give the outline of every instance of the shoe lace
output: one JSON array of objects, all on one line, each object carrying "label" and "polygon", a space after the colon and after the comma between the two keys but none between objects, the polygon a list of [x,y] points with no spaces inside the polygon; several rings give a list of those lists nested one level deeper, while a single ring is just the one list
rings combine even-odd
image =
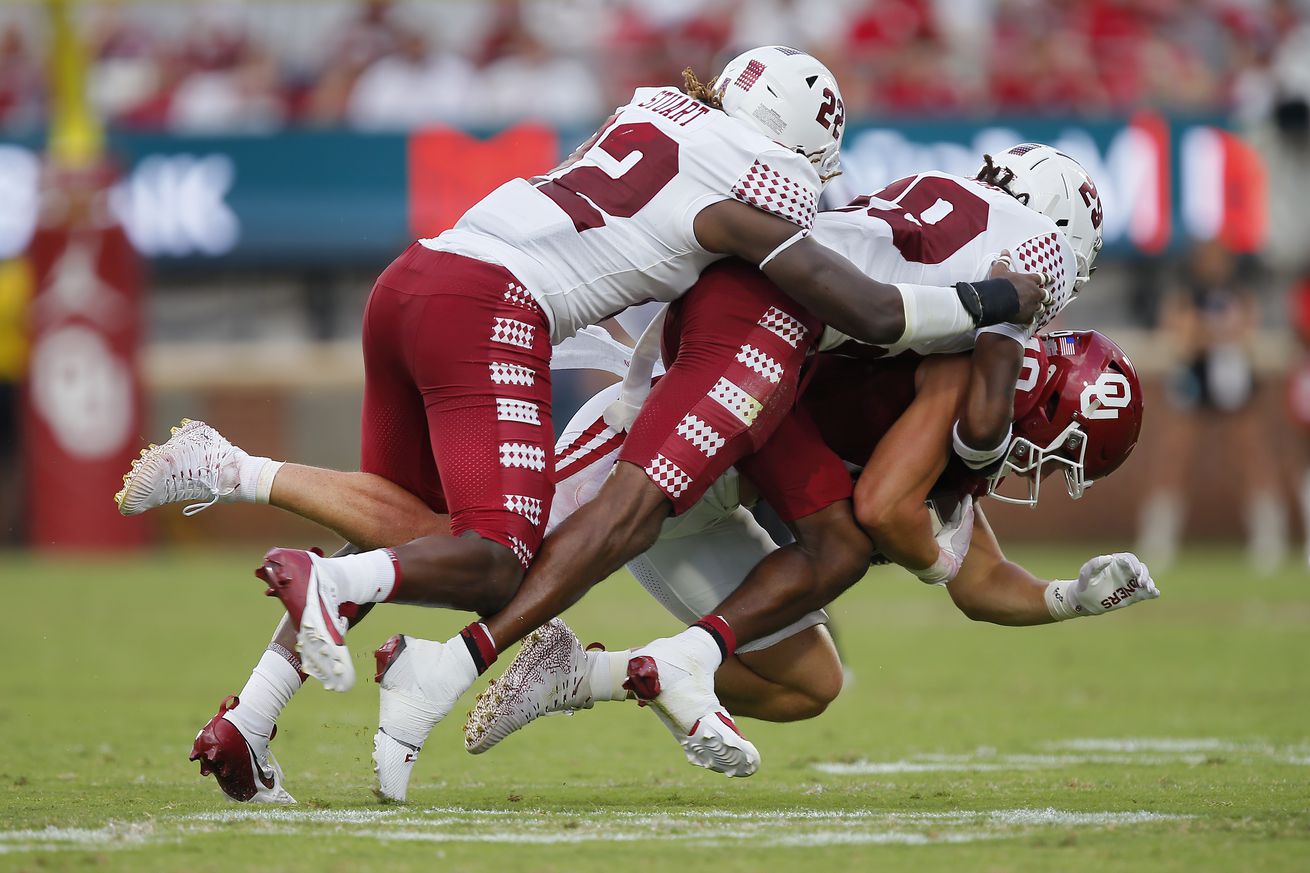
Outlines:
[{"label": "shoe lace", "polygon": [[220,445],[211,439],[205,438],[186,446],[182,455],[166,480],[162,483],[167,501],[200,500],[183,508],[183,516],[192,516],[206,509],[235,490],[235,486],[220,489],[220,480],[223,464],[227,454],[226,446]]}]

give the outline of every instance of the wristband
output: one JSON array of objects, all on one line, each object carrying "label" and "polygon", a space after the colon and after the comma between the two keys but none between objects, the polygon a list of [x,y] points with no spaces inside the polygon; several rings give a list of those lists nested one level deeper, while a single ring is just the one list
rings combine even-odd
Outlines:
[{"label": "wristband", "polygon": [[1048,584],[1044,594],[1046,605],[1053,619],[1058,622],[1087,615],[1081,606],[1077,604],[1068,588],[1073,584],[1073,580],[1054,580]]},{"label": "wristband", "polygon": [[759,263],[758,267],[762,270],[775,258],[791,246],[803,239],[809,235],[809,231],[801,229],[778,246],[771,252]]},{"label": "wristband", "polygon": [[952,440],[954,451],[971,470],[977,471],[985,469],[1003,458],[1008,452],[1012,438],[1012,425],[1007,426],[1006,434],[998,445],[990,449],[977,449],[965,443],[959,435],[959,421],[957,420],[952,429]]},{"label": "wristband", "polygon": [[923,583],[931,585],[946,585],[958,570],[958,566],[948,556],[945,550],[939,548],[939,555],[932,565],[922,570],[912,571]]},{"label": "wristband", "polygon": [[[981,327],[1013,321],[1018,315],[1020,306],[1018,292],[1011,280],[998,278],[978,281],[957,283],[955,287],[963,305],[972,312],[976,310],[975,325]],[[970,302],[970,296],[974,302]]]}]

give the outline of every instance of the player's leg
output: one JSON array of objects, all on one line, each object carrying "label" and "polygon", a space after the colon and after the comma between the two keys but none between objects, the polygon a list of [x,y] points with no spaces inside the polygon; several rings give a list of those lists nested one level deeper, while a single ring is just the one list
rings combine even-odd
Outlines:
[{"label": "player's leg", "polygon": [[1229,438],[1225,443],[1231,457],[1235,458],[1246,490],[1246,524],[1248,561],[1258,573],[1269,574],[1276,570],[1286,558],[1288,543],[1288,521],[1275,466],[1275,455],[1268,441],[1257,407],[1250,400],[1242,408],[1229,413],[1226,423]]},{"label": "player's leg", "polygon": [[[694,507],[665,524],[660,540],[627,566],[653,598],[680,620],[688,623],[713,610],[776,545],[737,499],[736,474],[731,472],[718,481]],[[472,753],[482,753],[543,714],[591,708],[596,702],[631,698],[624,686],[631,652],[585,649],[566,624],[556,619],[528,636],[509,668],[478,699],[466,724],[466,746]],[[729,659],[714,677],[715,687],[748,704],[749,713],[764,718],[791,720],[816,714],[840,691],[841,665],[826,634],[814,631],[827,617],[816,611],[767,638],[743,646],[736,658]],[[555,512],[568,512],[570,503],[585,499],[613,464],[613,452],[559,482]]]},{"label": "player's leg", "polygon": [[570,516],[549,538],[513,602],[486,622],[498,646],[507,646],[561,612],[623,563],[646,550],[657,538],[663,519],[692,507],[708,487],[738,459],[762,446],[794,402],[802,364],[820,326],[812,317],[751,268],[736,262],[709,269],[694,289],[672,307],[666,328],[666,349],[677,349],[668,371],[657,383],[623,442],[619,463],[594,500]]},{"label": "player's leg", "polygon": [[391,479],[368,472],[347,472],[280,462],[264,457],[251,455],[222,436],[215,428],[200,421],[187,421],[175,429],[167,443],[147,448],[124,479],[124,488],[115,497],[123,514],[131,516],[171,503],[188,503],[186,514],[192,514],[217,502],[267,504],[293,513],[321,525],[362,548],[375,548],[449,530],[447,521],[415,495]]},{"label": "player's leg", "polygon": [[844,670],[833,640],[825,625],[815,625],[764,648],[745,652],[739,650],[736,656],[726,660],[715,674],[715,690],[723,706],[735,715],[773,722],[787,722],[809,719],[819,716],[839,694],[843,686]]},{"label": "player's leg", "polygon": [[[295,803],[294,799],[283,786],[283,771],[268,746],[276,734],[276,721],[306,679],[296,649],[296,629],[284,615],[240,692],[224,699],[217,714],[200,729],[193,744],[190,760],[200,761],[201,776],[213,774],[221,790],[231,799],[241,802]],[[366,605],[354,611],[350,618],[352,627],[364,618],[372,605]],[[358,550],[348,544],[336,553],[341,556]]]}]

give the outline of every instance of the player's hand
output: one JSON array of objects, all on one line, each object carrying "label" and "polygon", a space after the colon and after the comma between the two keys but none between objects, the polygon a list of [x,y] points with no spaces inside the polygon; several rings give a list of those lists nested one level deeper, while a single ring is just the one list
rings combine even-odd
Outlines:
[{"label": "player's hand", "polygon": [[1019,311],[1014,323],[1024,326],[1031,325],[1053,299],[1050,289],[1052,278],[1045,273],[1014,273],[1010,251],[1004,250],[992,264],[989,278],[1010,280],[1018,293]]},{"label": "player's hand", "polygon": [[1142,601],[1158,598],[1160,594],[1145,564],[1132,553],[1116,553],[1094,557],[1086,562],[1081,569],[1078,578],[1069,589],[1078,609],[1087,614],[1098,615]]},{"label": "player's hand", "polygon": [[940,550],[938,559],[932,566],[915,574],[927,584],[947,584],[957,576],[967,555],[972,536],[975,516],[973,497],[967,496],[959,502],[952,514],[943,521],[941,529],[933,536]]}]

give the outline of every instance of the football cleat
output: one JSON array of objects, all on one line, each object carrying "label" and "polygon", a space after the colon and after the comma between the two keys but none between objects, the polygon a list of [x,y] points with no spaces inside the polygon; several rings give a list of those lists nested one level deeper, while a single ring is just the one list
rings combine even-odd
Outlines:
[{"label": "football cleat", "polygon": [[194,501],[184,508],[183,513],[189,516],[236,494],[241,461],[248,455],[228,441],[216,430],[202,421],[183,419],[172,431],[170,439],[162,445],[150,444],[131,465],[131,469],[123,478],[124,486],[115,494],[115,501],[122,516],[133,516],[167,504]]},{"label": "football cleat", "polygon": [[373,756],[376,781],[375,792],[382,801],[405,801],[413,767],[432,728],[450,713],[457,701],[476,679],[477,671],[458,637],[452,644],[429,641],[397,634],[376,650],[377,680],[380,686],[379,728],[375,735]]},{"label": "football cleat", "polygon": [[593,707],[594,703],[587,680],[587,653],[574,633],[562,620],[556,618],[527,636],[514,660],[502,676],[492,681],[477,699],[465,725],[465,747],[471,754],[481,754],[542,715],[572,712]]},{"label": "football cleat", "polygon": [[247,737],[227,715],[240,704],[239,698],[230,695],[220,705],[219,712],[197,733],[189,760],[199,761],[201,776],[213,775],[222,791],[232,800],[243,802],[291,804],[297,802],[283,787],[283,772],[268,744],[276,734],[276,726],[268,739]]},{"label": "football cleat", "polygon": [[297,645],[305,672],[315,677],[329,690],[344,692],[354,686],[355,669],[344,639],[349,621],[342,614],[336,584],[317,566],[321,556],[306,551],[276,548],[265,554],[264,564],[254,572],[256,576],[267,584],[266,594],[280,598],[297,630]]},{"label": "football cleat", "polygon": [[714,693],[714,670],[680,647],[674,639],[663,638],[635,651],[628,664],[628,679],[623,686],[654,711],[682,747],[689,763],[731,776],[748,777],[758,770],[761,759],[757,748],[744,737]]}]

